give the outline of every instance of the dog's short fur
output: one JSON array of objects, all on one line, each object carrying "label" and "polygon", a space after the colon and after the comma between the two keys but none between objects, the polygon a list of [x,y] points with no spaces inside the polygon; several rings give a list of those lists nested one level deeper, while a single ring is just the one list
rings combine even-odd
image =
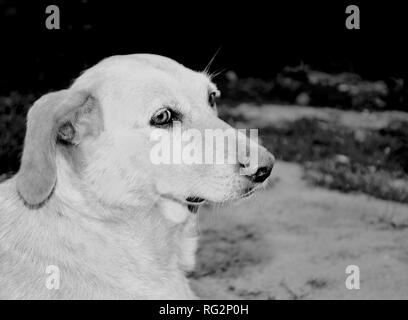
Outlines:
[{"label": "dog's short fur", "polygon": [[[188,209],[184,199],[198,197],[213,202],[221,202],[240,198],[244,193],[258,185],[239,173],[236,165],[153,165],[149,158],[152,143],[149,138],[153,129],[149,121],[154,113],[164,106],[171,106],[183,115],[182,128],[224,128],[230,127],[218,118],[214,109],[208,104],[208,93],[218,91],[206,74],[193,71],[168,58],[153,55],[140,54],[136,55],[110,57],[84,72],[69,89],[47,94],[39,99],[29,111],[24,149],[20,170],[17,175],[0,185],[0,299],[195,299],[184,273],[193,268],[196,243],[195,221],[196,215]],[[60,277],[60,289],[48,289],[46,267],[58,266]],[[259,151],[259,165],[272,166],[274,157],[260,146]]]}]

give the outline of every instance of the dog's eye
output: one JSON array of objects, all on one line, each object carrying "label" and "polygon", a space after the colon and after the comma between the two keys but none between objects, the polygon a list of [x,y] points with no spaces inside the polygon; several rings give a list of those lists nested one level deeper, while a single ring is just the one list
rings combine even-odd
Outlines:
[{"label": "dog's eye", "polygon": [[217,107],[216,106],[216,96],[217,96],[216,92],[211,92],[209,95],[208,99],[209,105],[213,108]]},{"label": "dog's eye", "polygon": [[173,111],[167,108],[164,108],[159,110],[151,117],[150,124],[154,126],[162,126],[170,124],[173,120]]}]

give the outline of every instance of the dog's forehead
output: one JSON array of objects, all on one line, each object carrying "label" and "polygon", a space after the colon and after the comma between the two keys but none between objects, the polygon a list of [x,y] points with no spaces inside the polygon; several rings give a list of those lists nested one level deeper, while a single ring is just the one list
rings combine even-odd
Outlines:
[{"label": "dog's forehead", "polygon": [[167,86],[169,89],[177,87],[182,88],[183,92],[198,96],[205,95],[209,89],[214,89],[215,85],[211,83],[210,79],[204,72],[196,72],[169,58],[161,56],[149,54],[133,54],[135,55],[114,56],[103,60],[99,63],[86,71],[77,80],[73,85],[76,86],[88,85],[93,83],[97,86],[102,86],[106,90],[117,88],[123,91],[136,92],[139,87],[146,89],[146,84],[155,84],[150,87],[156,89],[161,86],[165,90]]},{"label": "dog's forehead", "polygon": [[162,56],[150,54],[136,54],[128,56],[128,58],[143,64],[162,71],[171,75],[177,78],[192,72],[192,70],[187,68],[181,64],[170,58]]},{"label": "dog's forehead", "polygon": [[122,75],[124,79],[132,78],[139,79],[139,80],[144,78],[139,75],[147,76],[151,78],[156,76],[162,79],[165,77],[159,75],[166,75],[170,78],[179,82],[198,86],[201,85],[207,85],[210,81],[207,75],[203,73],[194,71],[186,67],[172,59],[158,55],[148,54],[133,54],[135,55],[115,56],[111,57],[104,60],[95,66],[97,70],[99,66],[101,70],[106,70],[105,74],[114,73],[118,75]]}]

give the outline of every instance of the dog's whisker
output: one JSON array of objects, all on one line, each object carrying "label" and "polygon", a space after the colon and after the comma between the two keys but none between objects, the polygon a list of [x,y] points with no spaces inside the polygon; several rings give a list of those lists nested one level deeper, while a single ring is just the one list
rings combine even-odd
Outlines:
[{"label": "dog's whisker", "polygon": [[212,57],[209,62],[206,66],[203,71],[206,75],[207,74],[209,73],[209,70],[215,58],[218,54],[222,47],[221,45],[216,51],[214,55]]},{"label": "dog's whisker", "polygon": [[214,72],[214,73],[209,74],[210,79],[212,79],[212,80],[218,76],[223,73],[227,70],[227,68],[223,68],[219,70]]}]

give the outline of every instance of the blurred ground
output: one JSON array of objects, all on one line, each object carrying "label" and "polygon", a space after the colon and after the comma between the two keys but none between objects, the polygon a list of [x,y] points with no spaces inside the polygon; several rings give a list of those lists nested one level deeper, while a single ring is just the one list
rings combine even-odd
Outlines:
[{"label": "blurred ground", "polygon": [[[302,179],[302,168],[296,164],[278,162],[273,172],[276,182],[273,187],[258,194],[237,206],[222,209],[204,210],[200,213],[201,223],[201,239],[196,270],[192,276],[192,285],[200,297],[211,299],[395,299],[408,298],[408,206],[388,201],[378,200],[362,194],[344,194],[307,185]],[[345,286],[346,275],[345,268],[352,264],[360,267],[360,290],[349,291]]]},{"label": "blurred ground", "polygon": [[[355,162],[364,168],[366,159],[387,147],[393,147],[392,139],[386,134],[386,139],[366,150],[366,154],[358,155],[358,150],[372,143],[365,138],[366,130],[387,130],[396,120],[406,122],[408,115],[402,112],[369,113],[322,108],[276,106],[270,105],[255,107],[243,104],[224,113],[224,118],[238,127],[262,128],[268,132],[262,137],[269,148],[274,146],[269,144],[286,138],[286,144],[275,150],[278,159],[283,158],[276,150],[282,151],[288,159],[294,159],[301,164],[278,161],[273,172],[273,183],[271,187],[255,195],[250,199],[232,207],[204,209],[200,213],[201,240],[198,252],[198,265],[191,277],[193,287],[200,297],[212,299],[408,299],[408,206],[405,202],[406,189],[398,189],[403,195],[399,202],[382,200],[377,198],[387,198],[387,192],[363,188],[367,184],[384,184],[388,193],[392,184],[398,180],[405,186],[407,182],[405,176],[396,179],[395,171],[404,171],[398,166],[388,166],[390,158],[384,157],[383,165],[374,161],[375,170],[371,174],[375,177],[381,176],[382,180],[375,183],[370,180],[356,184],[357,188],[340,187],[350,182],[333,175],[338,184],[334,188],[342,191],[323,189],[320,185],[328,187],[328,185],[317,183],[306,174],[309,169],[304,160],[330,158],[340,149],[350,153],[342,158],[340,167],[352,177],[365,178],[367,173],[358,174],[349,162]],[[331,145],[331,141],[340,138],[336,130],[327,137],[329,144],[316,143],[316,137],[331,133],[316,131],[311,139],[307,130],[313,130],[314,126],[302,126],[303,131],[295,131],[291,134],[266,130],[306,119],[322,120],[330,128],[337,125],[361,132],[362,137],[346,136],[341,138],[346,142]],[[360,290],[348,290],[345,286],[346,275],[345,270],[348,265],[357,265],[360,269]],[[356,138],[363,139],[362,144],[352,148],[348,145]],[[288,152],[291,148],[296,150],[294,157]],[[309,150],[314,150],[317,144],[318,150],[309,154]],[[375,171],[381,167],[383,171]]]}]

